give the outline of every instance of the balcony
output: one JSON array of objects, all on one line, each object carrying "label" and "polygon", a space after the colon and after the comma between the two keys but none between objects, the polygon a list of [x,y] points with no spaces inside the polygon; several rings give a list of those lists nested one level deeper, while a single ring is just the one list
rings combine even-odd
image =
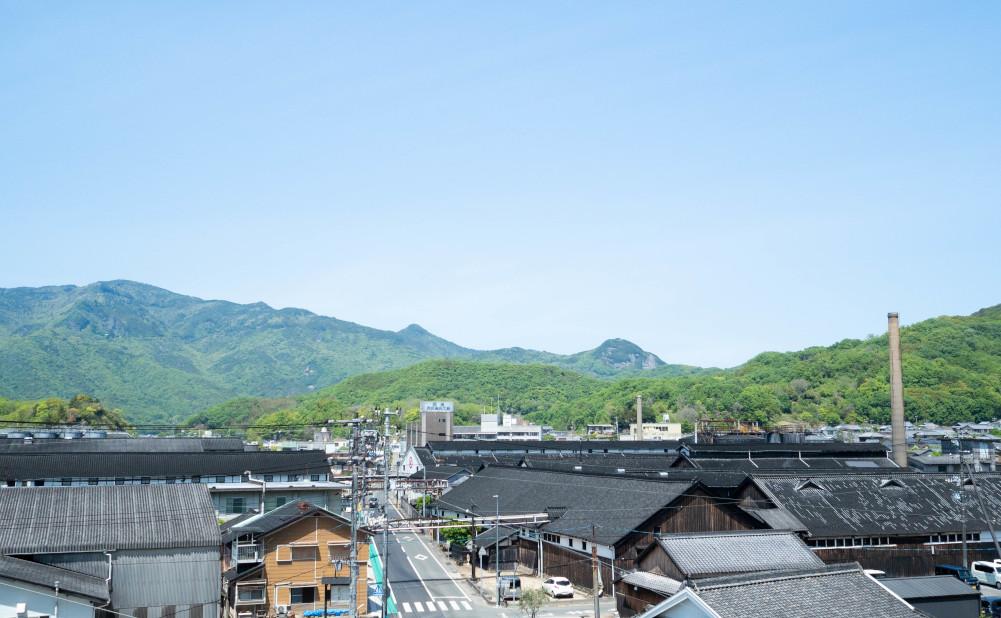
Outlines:
[{"label": "balcony", "polygon": [[249,543],[245,544],[237,544],[235,547],[236,563],[253,563],[262,562],[264,558],[262,547],[260,543]]},{"label": "balcony", "polygon": [[264,583],[254,583],[252,584],[238,584],[236,591],[236,605],[252,605],[261,604],[266,602],[265,587]]}]

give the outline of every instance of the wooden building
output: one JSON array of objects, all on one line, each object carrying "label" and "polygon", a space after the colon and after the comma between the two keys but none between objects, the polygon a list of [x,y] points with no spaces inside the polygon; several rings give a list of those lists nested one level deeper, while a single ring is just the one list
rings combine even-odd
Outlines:
[{"label": "wooden building", "polygon": [[[269,512],[239,519],[225,525],[223,533],[224,550],[226,617],[248,612],[256,616],[274,615],[276,608],[283,606],[301,616],[304,611],[327,608],[350,608],[350,521],[321,507],[305,502],[287,503]],[[358,529],[358,570],[357,597],[359,613],[364,613],[367,606],[367,564],[370,533],[363,529]]]}]

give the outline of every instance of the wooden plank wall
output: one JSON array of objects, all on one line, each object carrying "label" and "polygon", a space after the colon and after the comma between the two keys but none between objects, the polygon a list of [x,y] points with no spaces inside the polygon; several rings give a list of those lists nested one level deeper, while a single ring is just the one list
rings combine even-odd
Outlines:
[{"label": "wooden plank wall", "polygon": [[[859,547],[826,549],[814,548],[813,550],[825,563],[832,564],[851,562],[857,562],[867,569],[874,569],[886,572],[888,576],[900,577],[933,575],[935,565],[940,564],[962,565],[962,551],[960,545],[937,546],[911,545],[882,548],[873,547],[869,548]],[[985,560],[990,561],[998,557],[992,545],[978,544],[977,548],[971,545],[968,549],[969,561]]]},{"label": "wooden plank wall", "polygon": [[[593,584],[591,557],[590,553],[585,554],[552,544],[543,542],[543,559],[544,577],[559,576],[565,577],[570,580],[573,585],[590,590]],[[519,539],[519,560],[521,564],[537,571],[537,542],[526,539]],[[613,587],[612,568],[607,558],[600,559],[601,576],[605,594],[610,596]]]}]

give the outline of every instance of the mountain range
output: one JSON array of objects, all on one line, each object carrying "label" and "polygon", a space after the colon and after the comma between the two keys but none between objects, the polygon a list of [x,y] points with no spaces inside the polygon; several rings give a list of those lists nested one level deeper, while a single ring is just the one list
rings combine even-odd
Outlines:
[{"label": "mountain range", "polygon": [[700,374],[704,369],[682,365],[671,365],[629,341],[611,338],[594,349],[567,355],[517,348],[482,351],[461,346],[434,335],[414,323],[399,331],[380,330],[295,308],[275,309],[263,303],[245,304],[195,298],[142,283],[121,280],[79,285],[0,289],[0,397],[28,399],[84,393],[98,397],[106,406],[123,409],[133,422],[173,421],[239,396],[278,398],[306,393],[335,384],[352,375],[405,367],[430,359],[457,359],[503,363],[552,365],[598,378]]}]

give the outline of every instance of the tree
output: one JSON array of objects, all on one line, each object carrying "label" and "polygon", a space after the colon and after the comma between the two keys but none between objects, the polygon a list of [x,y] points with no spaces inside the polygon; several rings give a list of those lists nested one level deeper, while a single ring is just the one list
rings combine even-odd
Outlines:
[{"label": "tree", "polygon": [[549,600],[547,595],[542,589],[523,589],[518,602],[518,609],[529,618],[535,618],[540,610]]}]

